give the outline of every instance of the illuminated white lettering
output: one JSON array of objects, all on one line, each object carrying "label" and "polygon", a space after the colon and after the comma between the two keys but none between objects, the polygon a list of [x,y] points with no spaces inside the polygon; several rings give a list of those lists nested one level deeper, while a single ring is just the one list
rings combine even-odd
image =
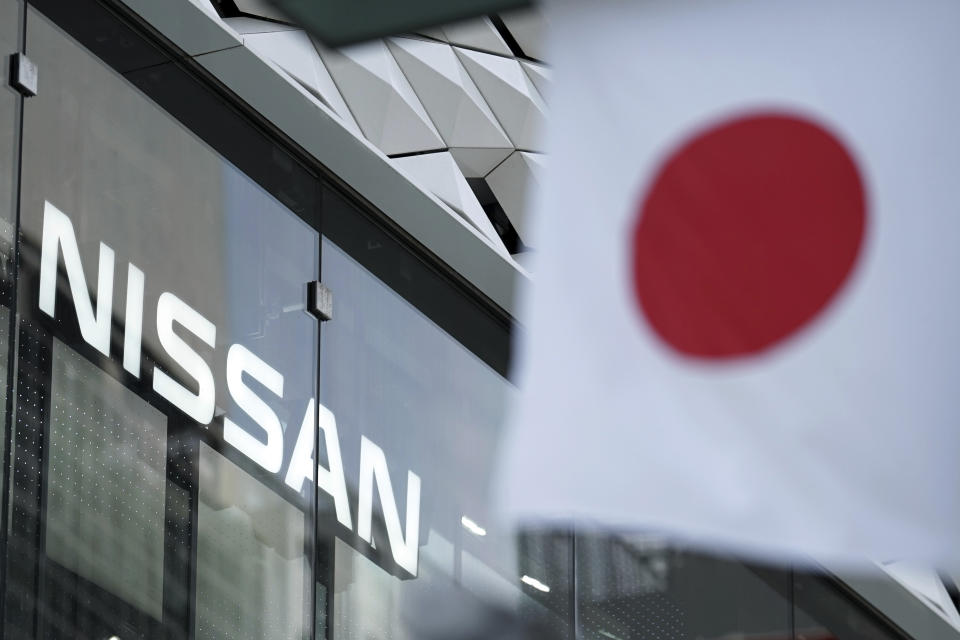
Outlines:
[{"label": "illuminated white lettering", "polygon": [[334,414],[322,404],[318,404],[318,416],[319,428],[323,435],[328,461],[328,469],[317,463],[317,486],[333,497],[338,521],[346,527],[352,529],[352,521],[349,508],[344,470],[340,449],[338,432]]},{"label": "illuminated white lettering", "polygon": [[81,334],[85,341],[105,355],[110,356],[110,344],[112,309],[114,264],[114,251],[104,243],[100,243],[97,295],[97,308],[95,314],[89,295],[73,226],[69,218],[49,202],[45,202],[41,250],[39,308],[51,317],[55,317],[56,283],[57,279],[58,247],[62,249],[65,267]]},{"label": "illuminated white lettering", "polygon": [[[80,331],[84,340],[105,355],[110,356],[115,251],[101,241],[95,310],[83,271],[75,231],[70,218],[50,203],[45,201],[40,264],[39,308],[48,315],[55,318],[58,258],[61,252]],[[217,385],[207,361],[174,331],[175,322],[211,348],[216,348],[216,326],[171,292],[163,292],[157,301],[156,326],[161,348],[198,384],[195,394],[156,365],[153,374],[153,390],[197,422],[206,425],[214,418]],[[244,373],[282,400],[285,377],[244,346],[233,344],[227,352],[226,367],[227,389],[236,406],[264,431],[265,440],[254,436],[225,415],[223,439],[268,472],[279,473],[284,463],[284,433],[278,414],[244,382]],[[420,519],[421,480],[412,470],[407,472],[405,528],[401,522],[385,454],[378,445],[361,435],[357,536],[372,546],[374,490],[378,493],[393,561],[408,572],[417,575]],[[331,411],[311,398],[307,404],[284,482],[297,493],[303,491],[304,481],[315,481],[317,489],[332,497],[338,522],[352,531],[352,520],[336,419]],[[140,379],[142,364],[145,273],[133,264],[128,264],[123,346],[123,368]],[[314,429],[322,431],[327,467],[314,460]]]},{"label": "illuminated white lettering", "polygon": [[315,414],[315,400],[311,397],[304,414],[285,479],[285,484],[298,493],[303,490],[303,483],[308,480],[312,481],[314,477],[314,463],[313,458]]},{"label": "illuminated white lettering", "polygon": [[157,306],[157,329],[160,343],[173,360],[186,370],[198,383],[198,392],[194,394],[156,366],[152,383],[154,390],[201,424],[207,424],[212,420],[215,407],[215,382],[212,372],[204,359],[173,331],[173,322],[178,323],[211,347],[215,346],[216,326],[173,294],[165,291],[159,298]]},{"label": "illuminated white lettering", "polygon": [[140,379],[142,330],[144,298],[144,272],[131,263],[128,266],[126,310],[124,332],[123,367],[128,371]]},{"label": "illuminated white lettering", "polygon": [[395,562],[415,576],[417,572],[419,533],[420,489],[420,478],[410,470],[407,476],[406,524],[406,536],[403,535],[398,511],[384,453],[378,446],[365,437],[361,435],[360,467],[357,535],[366,542],[372,543],[373,488],[375,483],[378,489],[391,551]]},{"label": "illuminated white lettering", "polygon": [[317,409],[319,416],[319,426],[323,435],[328,462],[327,468],[313,462],[314,405],[315,401],[311,398],[306,410],[285,480],[286,484],[298,492],[302,490],[303,481],[307,479],[313,480],[314,467],[317,473],[317,487],[328,494],[333,498],[338,521],[348,529],[352,529],[352,520],[349,508],[348,496],[336,422],[334,414],[321,404]]},{"label": "illuminated white lettering", "polygon": [[256,438],[228,417],[224,418],[224,439],[267,471],[273,473],[279,472],[283,463],[283,432],[281,423],[275,412],[263,400],[244,384],[242,377],[245,373],[262,384],[279,398],[283,397],[284,377],[241,344],[233,344],[227,354],[226,370],[228,391],[238,407],[254,420],[266,433],[266,442]]}]

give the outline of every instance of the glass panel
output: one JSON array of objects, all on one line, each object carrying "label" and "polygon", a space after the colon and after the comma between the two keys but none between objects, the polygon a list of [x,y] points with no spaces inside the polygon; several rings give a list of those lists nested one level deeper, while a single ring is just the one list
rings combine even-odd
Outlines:
[{"label": "glass panel", "polygon": [[[182,395],[204,395],[197,389],[208,370],[214,379],[216,416],[226,415],[244,428],[255,429],[228,389],[225,373],[229,348],[240,343],[283,375],[282,394],[262,390],[283,425],[300,425],[307,403],[316,393],[316,322],[306,311],[306,283],[318,278],[319,235],[259,186],[232,166],[117,74],[61,32],[39,13],[30,11],[28,36],[33,56],[42,67],[41,94],[31,100],[25,119],[24,174],[21,235],[26,278],[37,278],[43,226],[51,208],[61,211],[75,236],[91,303],[97,298],[102,243],[113,257],[112,317],[114,332],[108,355],[127,369],[125,324],[141,319],[143,358],[132,377],[149,384],[155,376],[153,365],[186,389]],[[55,325],[94,346],[79,330],[70,281],[61,266],[62,307],[57,301]],[[207,365],[188,366],[188,358],[173,356],[172,339],[161,336],[160,297],[184,341]],[[49,315],[38,308],[38,281],[28,279],[20,300],[24,313],[48,323]],[[127,317],[131,266],[143,274],[143,300]],[[283,442],[291,450],[296,437]]]},{"label": "glass panel", "polygon": [[[563,619],[569,615],[570,545],[566,537],[529,537],[518,551],[514,538],[497,528],[491,509],[489,485],[495,467],[497,440],[507,405],[515,391],[508,380],[337,245],[323,239],[323,280],[335,292],[335,318],[322,327],[321,401],[334,415],[351,518],[338,517],[335,499],[323,491],[319,497],[320,535],[337,537],[328,552],[333,569],[324,586],[333,592],[330,614],[331,637],[338,640],[447,637],[469,625],[491,624],[490,633],[497,635],[496,624],[507,615],[530,621],[547,619],[560,620],[556,628],[567,629]],[[361,463],[370,442],[382,451],[391,490],[383,494],[383,476],[370,481],[369,469]],[[397,549],[410,541],[410,522],[419,523],[414,572],[403,566]],[[362,242],[364,229],[356,228],[353,240],[375,252],[387,242],[374,231]],[[412,472],[419,480],[419,502],[412,508],[408,492]],[[364,536],[357,521],[366,516],[373,521],[369,537]],[[328,447],[320,460],[322,467],[337,466]],[[539,579],[546,592],[523,582],[524,576]],[[389,512],[394,508],[400,529],[391,531]],[[331,208],[346,204],[329,204],[324,215],[337,216]],[[377,492],[374,500],[364,499],[364,491]],[[392,277],[403,279],[406,267]],[[435,611],[443,610],[447,615],[436,618]],[[422,277],[412,273],[410,283]],[[508,340],[504,330],[498,340]]]},{"label": "glass panel", "polygon": [[337,540],[335,544],[335,595],[332,619],[333,637],[339,640],[376,640],[388,638],[407,638],[408,635],[402,625],[401,614],[401,592],[405,590],[402,584],[393,585],[394,578],[371,561]]},{"label": "glass panel", "polygon": [[[314,490],[309,476],[315,425],[318,346],[317,320],[306,310],[307,284],[319,276],[319,234],[286,206],[205,144],[123,76],[145,81],[183,67],[135,55],[121,76],[32,8],[28,14],[29,53],[41,68],[40,89],[24,115],[23,185],[21,197],[20,394],[32,400],[18,406],[11,542],[19,550],[12,562],[8,630],[41,628],[43,637],[145,637],[198,638],[301,638],[313,623],[312,580],[306,550],[313,546]],[[99,9],[89,21],[109,37],[115,32]],[[133,60],[150,62],[139,70]]]},{"label": "glass panel", "polygon": [[50,470],[47,487],[46,551],[50,558],[76,574],[99,585],[157,619],[162,619],[166,435],[166,417],[57,339],[54,343],[50,419]]},{"label": "glass panel", "polygon": [[[8,387],[8,359],[9,331],[10,313],[7,306],[0,304],[0,416],[4,414],[7,401]],[[0,445],[0,451],[4,450],[5,442]],[[0,420],[0,425],[4,424],[4,420]]]},{"label": "glass panel", "polygon": [[[18,115],[21,96],[10,86],[9,55],[19,50],[19,38],[22,25],[21,14],[23,3],[18,0],[0,0],[0,54],[2,58],[0,65],[0,423],[3,427],[4,436],[0,445],[0,459],[6,459],[8,442],[6,406],[9,395],[8,378],[10,317],[9,310],[12,300],[14,257],[13,245],[16,201],[16,189],[19,161],[19,137],[20,131]],[[6,477],[2,485],[6,487]]]},{"label": "glass panel", "polygon": [[[335,414],[348,487],[357,491],[361,435],[384,449],[397,497],[403,502],[408,469],[421,478],[421,514],[421,529],[428,534],[421,542],[429,544],[431,527],[450,542],[460,537],[462,515],[485,527],[490,524],[488,486],[495,461],[496,441],[513,387],[502,377],[327,239],[323,242],[323,278],[336,295],[335,319],[324,325],[322,335],[321,400]],[[491,543],[497,536],[484,536]]]},{"label": "glass panel", "polygon": [[788,572],[753,568],[735,560],[689,553],[666,545],[656,538],[577,535],[577,603],[582,638],[593,640],[633,640],[649,638],[791,638],[791,610],[787,597],[790,577]]},{"label": "glass panel", "polygon": [[[20,13],[23,4],[16,0],[0,0],[0,51],[3,57],[3,64],[0,64],[0,244],[5,258],[9,258],[9,250],[13,240],[13,233],[16,174],[19,132],[16,116],[19,102],[19,95],[9,84],[9,73],[10,69],[8,56],[19,49]],[[4,266],[3,272],[6,273],[8,267]]]},{"label": "glass panel", "polygon": [[198,524],[197,575],[197,639],[202,640],[224,639],[229,640],[298,639],[302,637],[304,604],[303,581],[308,568],[304,552],[304,514],[265,487],[251,476],[206,445],[202,445],[200,455],[201,479]]},{"label": "glass panel", "polygon": [[903,640],[906,635],[900,633],[861,603],[850,593],[846,591],[834,580],[827,576],[797,572],[793,578],[795,637],[799,640],[817,640],[824,639],[847,640]]}]

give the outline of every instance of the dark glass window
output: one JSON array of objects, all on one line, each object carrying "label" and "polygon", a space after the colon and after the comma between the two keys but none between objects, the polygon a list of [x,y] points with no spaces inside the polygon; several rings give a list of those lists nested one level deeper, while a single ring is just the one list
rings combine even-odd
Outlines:
[{"label": "dark glass window", "polygon": [[614,537],[595,535],[580,535],[577,540],[577,590],[580,625],[586,636],[625,640],[650,637],[669,639],[737,637],[791,638],[791,615],[788,593],[789,574],[782,572],[759,573],[743,563],[734,560],[687,553],[665,544],[655,536]]},{"label": "dark glass window", "polygon": [[319,233],[38,11],[27,12],[27,52],[41,69],[40,90],[25,111],[19,239],[21,254],[17,312],[21,334],[13,479],[6,629],[11,637],[87,638],[301,638],[312,627],[313,485],[287,476],[302,429],[310,455],[317,381],[318,326],[306,308],[307,283],[319,278]]},{"label": "dark glass window", "polygon": [[91,582],[159,621],[162,617],[165,500],[166,416],[60,341],[54,339],[51,387],[45,547],[48,558],[79,578]]},{"label": "dark glass window", "polygon": [[306,515],[204,443],[200,453],[201,482],[198,506],[196,637],[200,639],[257,640],[264,638],[298,640],[303,637],[306,598],[303,585],[309,573],[306,557],[304,536]]},{"label": "dark glass window", "polygon": [[[19,173],[21,96],[10,86],[10,56],[20,50],[24,5],[21,0],[0,0],[0,109],[0,408],[2,412],[3,440],[0,444],[0,455],[4,461],[9,461],[9,450],[11,418],[9,411],[13,395],[10,391],[10,332],[15,280],[15,262],[14,243],[16,223],[16,210]],[[1,483],[4,499],[8,496],[9,475],[7,464],[3,465],[4,472]],[[0,548],[6,543],[8,536],[5,514],[0,516],[0,522],[4,525],[0,532]],[[6,511],[7,503],[5,499],[1,503]]]},{"label": "dark glass window", "polygon": [[0,67],[0,245],[3,249],[5,257],[9,252],[13,241],[15,220],[14,209],[16,195],[17,163],[19,152],[19,130],[18,115],[20,98],[18,93],[10,86],[8,75],[10,71],[9,56],[19,49],[22,2],[15,0],[0,0],[0,52],[3,56],[3,63]]},{"label": "dark glass window", "polygon": [[[328,592],[330,637],[340,639],[395,639],[448,634],[485,607],[549,624],[564,631],[569,614],[571,549],[567,537],[529,536],[522,545],[498,526],[489,492],[507,407],[516,390],[499,369],[504,365],[495,348],[509,343],[508,329],[455,288],[342,197],[330,192],[324,199],[325,236],[322,249],[323,282],[334,291],[334,318],[321,328],[320,400],[335,416],[353,525],[361,515],[362,439],[369,439],[383,451],[393,496],[380,495],[370,539],[360,538],[356,528],[338,524],[335,501],[322,491],[319,498],[320,541],[334,569],[321,582],[321,592]],[[410,472],[419,478],[416,576],[397,564],[395,549],[412,535],[409,527],[402,528],[403,541],[391,536],[384,503],[394,501],[400,522],[408,524]],[[451,615],[432,629],[426,620],[437,607],[446,607]],[[535,576],[550,589],[546,593],[526,585],[522,578]],[[459,307],[473,312],[465,321],[451,323]],[[437,312],[452,299],[447,317]],[[467,347],[485,340],[491,349]]]}]

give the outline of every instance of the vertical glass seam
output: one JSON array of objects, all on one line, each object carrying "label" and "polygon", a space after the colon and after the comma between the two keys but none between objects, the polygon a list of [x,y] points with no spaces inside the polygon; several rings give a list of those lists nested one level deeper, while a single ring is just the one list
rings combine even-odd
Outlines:
[{"label": "vertical glass seam", "polygon": [[[22,185],[22,167],[25,97],[20,93],[16,103],[15,121],[13,125],[17,138],[16,143],[13,209],[13,240],[12,275],[8,324],[7,351],[7,394],[4,410],[4,441],[6,446],[0,483],[0,554],[0,636],[4,633],[6,621],[7,558],[8,529],[10,522],[11,499],[10,501],[12,463],[15,447],[13,439],[16,404],[17,350],[19,346],[17,305],[20,253],[20,216]],[[18,3],[18,18],[19,28],[17,52],[26,54],[26,26],[27,8],[25,0]]]}]

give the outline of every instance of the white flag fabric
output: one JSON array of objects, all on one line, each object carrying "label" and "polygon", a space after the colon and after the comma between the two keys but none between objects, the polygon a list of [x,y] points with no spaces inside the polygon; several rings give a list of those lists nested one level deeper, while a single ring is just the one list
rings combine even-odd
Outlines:
[{"label": "white flag fabric", "polygon": [[960,77],[960,4],[955,1],[665,1],[657,2],[555,2],[546,6],[555,70],[547,144],[549,160],[536,201],[534,284],[523,302],[518,377],[522,392],[504,449],[501,499],[508,518],[523,524],[585,521],[619,529],[654,530],[757,553],[844,560],[915,558],[958,567],[960,519]]}]

